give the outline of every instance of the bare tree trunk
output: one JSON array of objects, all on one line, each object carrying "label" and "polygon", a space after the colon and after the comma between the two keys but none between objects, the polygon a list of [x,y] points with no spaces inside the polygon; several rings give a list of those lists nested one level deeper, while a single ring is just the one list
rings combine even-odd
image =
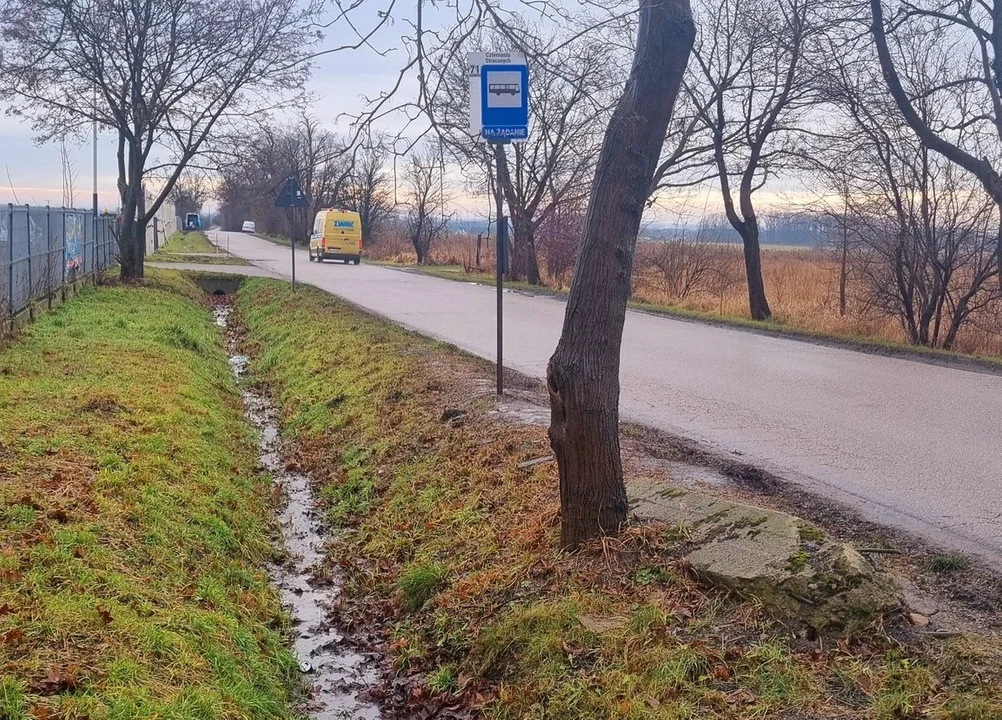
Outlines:
[{"label": "bare tree trunk", "polygon": [[626,520],[628,508],[620,455],[618,415],[620,352],[636,240],[646,200],[695,35],[689,0],[641,0],[637,44],[631,74],[606,133],[598,164],[560,341],[548,365],[547,381],[551,404],[550,441],[558,461],[562,515],[561,544],[572,549],[585,540],[604,534],[617,534]]},{"label": "bare tree trunk", "polygon": [[140,223],[137,222],[139,200],[135,184],[130,184],[125,194],[126,200],[122,209],[122,220],[118,240],[120,252],[120,277],[122,281],[127,282],[138,280],[144,277],[144,270],[143,253],[145,238],[141,235]]},{"label": "bare tree trunk", "polygon": [[513,280],[520,280],[524,278],[531,286],[540,284],[539,272],[534,241],[535,226],[509,204],[512,217],[513,236],[511,266],[509,277]]},{"label": "bare tree trunk", "polygon": [[771,310],[767,300],[762,272],[758,225],[754,223],[746,222],[741,232],[743,247],[748,290],[750,315],[754,320],[768,320],[771,316]]},{"label": "bare tree trunk", "polygon": [[535,242],[535,226],[529,222],[525,222],[524,225],[522,241],[523,247],[524,262],[527,282],[531,285],[540,285],[540,279],[539,270]]},{"label": "bare tree trunk", "polygon": [[847,310],[847,288],[848,266],[848,207],[843,216],[841,258],[839,282],[839,300],[840,316],[844,317]]},{"label": "bare tree trunk", "polygon": [[538,285],[540,281],[538,263],[534,241],[534,225],[527,216],[512,183],[504,146],[497,143],[494,147],[495,159],[499,170],[500,184],[507,200],[512,224],[511,253],[508,276],[510,280],[525,280],[531,285]]}]

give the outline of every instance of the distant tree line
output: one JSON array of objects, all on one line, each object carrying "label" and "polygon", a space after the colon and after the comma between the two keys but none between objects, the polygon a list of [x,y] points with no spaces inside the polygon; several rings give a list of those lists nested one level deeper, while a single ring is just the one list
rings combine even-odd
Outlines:
[{"label": "distant tree line", "polygon": [[[385,167],[387,155],[385,148],[378,144],[354,147],[310,116],[305,114],[288,123],[262,123],[251,131],[229,138],[217,148],[220,180],[217,192],[222,228],[228,230],[239,230],[245,220],[253,220],[259,233],[288,236],[293,232],[298,243],[308,236],[316,213],[322,208],[339,208],[357,212],[361,215],[364,242],[372,242],[393,210],[392,193]],[[289,212],[275,206],[275,201],[290,175],[296,177],[310,200],[310,208],[294,213],[291,226]]]}]

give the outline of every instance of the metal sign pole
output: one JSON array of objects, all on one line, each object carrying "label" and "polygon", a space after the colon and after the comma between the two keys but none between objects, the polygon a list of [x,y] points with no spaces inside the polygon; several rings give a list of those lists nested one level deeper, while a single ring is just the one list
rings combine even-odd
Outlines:
[{"label": "metal sign pole", "polygon": [[292,289],[294,293],[296,290],[296,275],[295,252],[295,224],[294,220],[295,210],[294,208],[289,208],[288,213],[290,229],[291,264],[292,276]]},{"label": "metal sign pole", "polygon": [[503,380],[503,278],[505,262],[505,254],[507,250],[507,221],[504,215],[501,165],[498,161],[496,171],[495,195],[497,224],[496,233],[496,323],[497,330],[496,349],[496,390],[498,397],[503,396],[504,385]]},{"label": "metal sign pole", "polygon": [[287,179],[283,188],[275,202],[275,206],[286,208],[289,220],[292,278],[292,288],[295,293],[296,287],[295,262],[295,237],[296,233],[295,222],[295,208],[309,208],[309,198],[302,192],[297,175],[290,175]]},{"label": "metal sign pole", "polygon": [[505,164],[503,145],[509,142],[525,140],[529,136],[528,67],[524,55],[517,53],[474,52],[469,54],[467,60],[467,73],[470,91],[470,135],[479,136],[494,146],[497,176],[495,194],[497,225],[497,256],[496,279],[497,311],[497,395],[503,395],[503,276],[506,268],[507,240],[507,222],[503,210],[503,195]]}]

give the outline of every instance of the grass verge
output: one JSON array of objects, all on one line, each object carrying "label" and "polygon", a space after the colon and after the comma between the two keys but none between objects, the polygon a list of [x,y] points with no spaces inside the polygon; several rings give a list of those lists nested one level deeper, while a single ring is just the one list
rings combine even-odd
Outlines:
[{"label": "grass verge", "polygon": [[0,352],[0,718],[178,718],[289,718],[289,694],[297,665],[284,643],[282,609],[261,565],[272,557],[268,479],[258,474],[254,438],[246,424],[218,332],[195,284],[175,272],[151,271],[145,285],[91,288],[27,329],[22,339]]},{"label": "grass verge", "polygon": [[489,366],[364,314],[311,287],[292,294],[284,283],[252,278],[241,287],[236,307],[247,327],[254,371],[274,389],[287,430],[298,442],[300,460],[319,482],[328,522],[347,531],[337,535],[328,563],[346,572],[345,620],[376,625],[387,641],[397,679],[386,700],[414,713],[419,705],[465,705],[493,718],[875,718],[942,718],[988,720],[1002,717],[1002,685],[995,646],[976,638],[961,638],[938,644],[897,640],[880,626],[838,638],[809,638],[768,618],[757,606],[699,586],[690,575],[674,528],[652,525],[631,528],[625,535],[572,556],[557,551],[558,513],[556,472],[552,462],[519,469],[519,462],[549,454],[544,428],[510,425],[493,413]]},{"label": "grass verge", "polygon": [[236,257],[221,250],[210,242],[205,233],[201,231],[174,232],[164,245],[149,257],[150,261],[161,262],[195,263],[245,266],[251,264],[241,258]]}]

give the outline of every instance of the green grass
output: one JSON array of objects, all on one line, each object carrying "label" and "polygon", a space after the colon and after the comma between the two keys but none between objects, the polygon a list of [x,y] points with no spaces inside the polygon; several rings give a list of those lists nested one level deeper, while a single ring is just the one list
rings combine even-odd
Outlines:
[{"label": "green grass", "polygon": [[283,639],[284,616],[262,565],[274,555],[269,539],[269,479],[257,473],[254,436],[242,419],[241,403],[215,326],[196,286],[176,273],[156,271],[140,286],[91,288],[28,328],[21,339],[0,352],[0,629],[0,718],[290,718],[289,701],[297,666]]},{"label": "green grass", "polygon": [[[353,622],[375,621],[385,633],[393,668],[423,676],[428,693],[457,693],[475,706],[478,716],[497,718],[586,718],[736,720],[785,717],[914,718],[997,720],[1002,717],[1002,679],[997,642],[963,655],[958,644],[904,645],[875,628],[810,646],[755,606],[698,585],[679,554],[687,532],[663,525],[632,528],[616,541],[569,556],[558,550],[558,480],[553,463],[518,470],[519,461],[549,452],[545,428],[508,426],[491,417],[492,400],[475,399],[489,384],[492,367],[365,314],[312,287],[293,294],[285,283],[253,277],[241,286],[236,307],[248,329],[255,380],[269,384],[305,466],[325,482],[321,494],[326,514],[347,531],[336,535],[328,562],[344,572]],[[446,407],[467,412],[460,428],[441,420]],[[807,525],[801,533],[805,542],[815,536]]]},{"label": "green grass", "polygon": [[964,571],[970,568],[972,563],[969,557],[958,553],[938,554],[931,559],[930,566],[934,572],[942,574],[950,574]]},{"label": "green grass", "polygon": [[[237,265],[245,266],[251,264],[241,258],[236,257],[229,254],[212,244],[204,232],[198,231],[183,232],[177,231],[168,238],[167,242],[148,258],[153,262],[168,262]],[[210,253],[213,257],[204,257]]]},{"label": "green grass", "polygon": [[398,580],[397,586],[403,595],[405,607],[412,612],[420,609],[434,596],[445,582],[448,575],[448,569],[442,564],[435,562],[424,562],[414,565],[405,570]]}]

